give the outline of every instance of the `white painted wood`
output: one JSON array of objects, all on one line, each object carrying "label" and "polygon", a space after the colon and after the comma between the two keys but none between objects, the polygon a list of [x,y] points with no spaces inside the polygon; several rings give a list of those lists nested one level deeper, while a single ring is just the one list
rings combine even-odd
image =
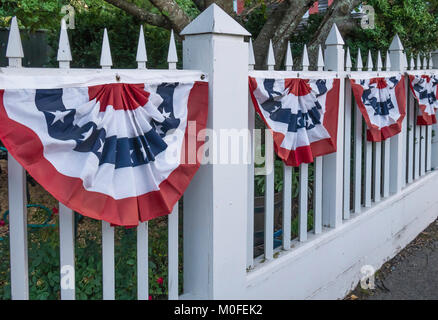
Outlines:
[{"label": "white painted wood", "polygon": [[426,158],[426,126],[419,126],[420,128],[420,176],[422,176],[425,174]]},{"label": "white painted wood", "polygon": [[[27,228],[27,207],[26,184],[26,173],[22,166],[8,152],[8,191],[9,213],[10,254],[11,296],[13,300],[29,300],[28,268],[28,251]],[[21,40],[16,17],[12,17],[11,24],[6,52],[6,56],[9,60],[9,68],[21,68],[23,55]]]},{"label": "white painted wood", "polygon": [[[74,221],[74,212],[70,209],[59,202],[59,226],[60,248],[60,263],[61,285],[61,300],[75,300],[75,244]],[[62,276],[68,276],[70,281],[72,278],[72,283],[69,282],[67,286],[63,285]]]},{"label": "white painted wood", "polygon": [[366,65],[368,71],[372,71],[373,69],[373,62],[371,52],[371,50],[368,51],[367,65],[367,67]]},{"label": "white painted wood", "polygon": [[272,42],[272,40],[270,40],[269,45],[267,59],[266,63],[268,67],[268,70],[274,70],[275,64],[275,57]]},{"label": "white painted wood", "polygon": [[358,52],[356,62],[356,67],[357,71],[362,71],[363,65],[361,52],[359,47],[358,49]]},{"label": "white painted wood", "polygon": [[314,191],[313,195],[314,205],[314,233],[319,235],[322,231],[322,190],[323,182],[322,184],[323,174],[323,157],[317,157],[314,161]]},{"label": "white painted wood", "polygon": [[140,222],[137,228],[137,300],[149,300],[149,292],[148,253],[148,221],[144,222]]},{"label": "white painted wood", "polygon": [[[402,126],[402,132],[399,134],[390,138],[391,149],[390,154],[391,161],[390,172],[390,193],[400,193],[403,183],[404,176],[403,171],[405,170],[403,157],[405,157],[404,135],[405,135],[406,126]],[[403,53],[404,49],[397,34],[393,40],[391,44],[389,49],[391,62],[391,70],[405,72],[405,58]]]},{"label": "white painted wood", "polygon": [[[234,299],[242,297],[246,286],[247,242],[247,201],[241,201],[248,197],[248,175],[247,164],[238,164],[229,165],[202,165],[191,182],[184,195],[184,292],[190,293],[192,297],[199,297],[207,299]],[[250,34],[223,11],[219,6],[211,4],[227,18],[227,25],[223,25],[223,19],[214,20],[215,15],[202,12],[185,30],[192,30],[191,34],[183,32],[183,64],[185,69],[200,70],[208,74],[209,84],[209,111],[207,128],[219,131],[221,129],[235,129],[239,130],[248,128],[248,57],[248,44],[243,39]],[[217,30],[232,29],[225,34],[204,32],[207,27]],[[214,17],[208,21],[206,26],[204,18]],[[225,282],[224,279],[233,279]]]},{"label": "white painted wood", "polygon": [[[422,126],[417,126],[415,123],[414,128],[415,128],[414,149],[414,172],[413,176],[415,180],[419,178],[420,174],[420,158],[421,138],[420,127]],[[415,113],[417,116],[418,111],[417,109],[418,107],[417,103],[415,103],[415,108],[416,108]]]},{"label": "white painted wood", "polygon": [[373,143],[374,171],[374,179],[373,184],[374,196],[374,200],[375,202],[379,202],[381,197],[381,168],[382,152],[381,154],[382,147],[382,143],[380,142],[377,142]]},{"label": "white painted wood", "polygon": [[[254,70],[255,60],[253,46],[252,42],[252,38],[249,39],[248,57],[249,70]],[[290,51],[290,46],[288,50]]]},{"label": "white painted wood", "polygon": [[115,281],[114,248],[114,228],[107,221],[102,221],[102,262],[103,284],[103,300],[115,300]]},{"label": "white painted wood", "polygon": [[352,110],[352,91],[350,81],[346,81],[345,86],[345,105],[344,128],[344,182],[343,213],[343,219],[350,219],[350,190],[351,168],[351,132]]},{"label": "white painted wood", "polygon": [[380,50],[379,49],[378,53],[376,65],[377,71],[381,71],[383,67],[382,59]]},{"label": "white painted wood", "polygon": [[177,53],[176,49],[176,45],[175,41],[174,34],[173,30],[171,30],[171,34],[169,46],[167,62],[168,62],[168,69],[173,70],[177,69],[176,68],[176,65],[178,61]]},{"label": "white painted wood", "polygon": [[22,166],[8,153],[8,182],[9,204],[9,222],[10,244],[11,278],[11,295],[13,300],[29,300],[28,270],[28,257],[27,222],[27,208],[26,185],[26,173]]},{"label": "white painted wood", "polygon": [[287,166],[283,163],[284,177],[283,186],[283,213],[282,222],[283,238],[282,236],[283,248],[285,250],[289,250],[291,246],[291,224],[292,202],[292,173],[293,167]]},{"label": "white painted wood", "polygon": [[351,58],[350,51],[349,47],[347,47],[346,60],[345,65],[346,69],[345,67],[346,72],[347,72],[351,71],[352,67],[352,63]]},{"label": "white painted wood", "polygon": [[407,112],[407,118],[408,116],[407,125],[407,179],[407,183],[411,183],[413,181],[414,161],[414,152],[415,152],[414,148],[415,144],[414,145],[415,135],[415,124],[416,120],[415,115],[415,105],[414,98],[412,94],[411,90],[407,90],[408,97]]},{"label": "white painted wood", "polygon": [[178,300],[178,261],[178,216],[179,212],[178,207],[178,201],[174,207],[172,211],[168,216],[168,300]]},{"label": "white painted wood", "polygon": [[[249,160],[247,168],[248,172],[248,193],[247,200],[248,204],[247,225],[247,248],[246,252],[247,260],[247,268],[252,268],[254,261],[254,194],[254,180],[255,176],[254,163],[254,137],[255,117],[255,113],[253,105],[249,96],[248,99],[248,128],[250,133],[249,136],[249,144],[248,148],[249,156]],[[249,69],[254,68],[254,65],[249,64]],[[255,64],[255,60],[248,59],[249,61]],[[252,46],[250,41],[250,53],[252,50]]]},{"label": "white painted wood", "polygon": [[396,255],[421,232],[438,217],[437,207],[438,199],[435,195],[438,188],[438,172],[432,172],[421,180],[408,186],[402,190],[400,194],[387,198],[353,219],[344,222],[342,227],[311,238],[305,243],[297,243],[295,249],[283,254],[268,265],[262,264],[254,270],[248,274],[246,290],[242,298],[249,299],[343,299],[359,282],[363,275],[361,268],[365,265],[371,265],[377,270],[387,261]]},{"label": "white painted wood", "polygon": [[141,24],[140,28],[138,44],[136,59],[138,65],[138,69],[146,69],[147,56],[147,52],[145,42],[143,27]]},{"label": "white painted wood", "polygon": [[302,63],[302,69],[303,71],[307,71],[309,68],[310,64],[308,54],[307,46],[308,45],[304,44],[303,52]]},{"label": "white painted wood", "polygon": [[[264,207],[265,205],[264,230],[264,245],[265,259],[269,260],[273,258],[273,244],[274,222],[274,178],[275,170],[271,170],[266,173],[265,182],[265,199]],[[268,138],[265,142],[265,148],[266,158],[269,157],[273,163],[274,159],[273,140]]]},{"label": "white painted wood", "polygon": [[365,176],[364,191],[364,201],[365,207],[371,207],[372,189],[372,142],[366,140],[366,137],[365,140],[365,151],[364,149],[365,155],[365,160],[364,167],[365,171],[364,176]]},{"label": "white painted wood", "polygon": [[[337,148],[338,152],[324,156],[323,163],[323,206],[324,210],[323,215],[323,221],[324,225],[335,228],[342,224],[343,210],[343,174],[344,156],[339,150],[344,150],[344,137],[342,133],[344,132],[344,95],[340,93],[339,108],[337,144]],[[326,41],[325,58],[325,67],[327,71],[335,71],[340,72],[344,70],[344,63],[345,55],[343,46],[345,44],[335,23],[333,26]],[[340,92],[344,92],[345,84],[345,79],[341,77],[340,82]]]},{"label": "white painted wood", "polygon": [[[70,209],[61,203],[59,203],[59,225],[60,247],[60,264],[61,286],[61,300],[75,300],[75,239],[74,228],[75,218],[73,210]],[[65,20],[61,19],[61,30],[58,51],[57,59],[59,63],[59,68],[64,69],[70,69],[70,61],[72,60],[69,42]],[[63,276],[68,276],[69,284],[63,284]]]},{"label": "white painted wood", "polygon": [[431,169],[431,157],[432,151],[431,153],[432,139],[432,126],[427,126],[426,129],[426,167],[426,171],[430,171]]},{"label": "white painted wood", "polygon": [[385,198],[389,196],[390,173],[390,141],[391,140],[387,139],[382,142],[383,158],[383,184],[382,182],[383,188],[382,192],[384,198]]},{"label": "white painted wood", "polygon": [[109,68],[113,65],[112,60],[110,47],[107,30],[105,27],[104,31],[102,47],[100,63],[100,66],[105,69],[108,68]]},{"label": "white painted wood", "polygon": [[362,193],[362,148],[363,126],[363,120],[362,115],[357,106],[356,102],[354,102],[355,124],[355,130],[354,153],[354,206],[354,213],[360,213],[362,205],[361,201]]},{"label": "white painted wood", "polygon": [[288,42],[286,55],[286,59],[285,64],[286,70],[291,71],[293,66],[293,59],[290,44],[289,40]]},{"label": "white painted wood", "polygon": [[299,203],[298,230],[299,234],[298,238],[300,242],[307,241],[307,230],[308,214],[307,216],[308,208],[308,164],[302,163],[299,168],[300,168],[299,191]]}]

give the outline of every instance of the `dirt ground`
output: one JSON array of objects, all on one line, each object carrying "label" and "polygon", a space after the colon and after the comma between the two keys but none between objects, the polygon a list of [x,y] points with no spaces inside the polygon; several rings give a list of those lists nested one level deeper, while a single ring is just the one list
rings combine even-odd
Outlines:
[{"label": "dirt ground", "polygon": [[376,272],[375,277],[375,290],[363,290],[359,284],[345,299],[351,300],[438,300],[438,219],[431,224],[415,239],[395,257],[383,265],[381,269]]}]

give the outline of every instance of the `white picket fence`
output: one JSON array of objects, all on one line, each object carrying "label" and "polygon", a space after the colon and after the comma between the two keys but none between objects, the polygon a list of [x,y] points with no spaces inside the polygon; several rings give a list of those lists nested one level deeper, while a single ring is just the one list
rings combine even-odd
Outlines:
[{"label": "white picket fence", "polygon": [[[284,71],[275,71],[273,50],[270,45],[266,71],[254,70],[254,57],[251,44],[243,40],[251,35],[214,3],[183,30],[183,66],[188,70],[200,70],[209,76],[209,113],[207,127],[217,132],[221,129],[254,129],[254,109],[248,97],[248,64],[250,75],[263,77],[278,72],[294,77],[337,75],[341,80],[337,148],[337,153],[317,158],[314,164],[313,205],[313,230],[307,231],[308,207],[308,164],[299,167],[298,238],[291,239],[292,201],[292,168],[284,166],[282,221],[282,246],[274,250],[274,171],[265,177],[264,254],[254,258],[254,164],[206,164],[201,167],[184,195],[183,233],[184,237],[183,295],[178,296],[178,205],[169,217],[169,299],[224,299],[341,297],[357,282],[360,263],[370,263],[377,267],[399,250],[437,216],[438,200],[423,201],[438,185],[438,176],[429,171],[438,150],[433,144],[432,127],[415,126],[417,107],[407,85],[407,113],[401,134],[380,143],[370,143],[364,138],[365,126],[352,97],[348,76],[354,73],[383,77],[402,72],[432,73],[432,59],[417,60],[415,68],[412,60],[409,66],[400,39],[396,36],[387,53],[384,66],[379,51],[375,69],[369,53],[365,71],[359,51],[356,68],[353,72],[349,50],[345,55],[343,39],[334,25],[325,44],[324,56],[320,46],[315,71],[311,71],[305,47],[301,71],[293,71],[290,47],[287,52]],[[28,299],[27,227],[25,171],[13,158],[8,159],[11,257],[12,299]],[[115,299],[114,242],[114,229],[104,221],[102,225],[103,299]],[[148,299],[148,223],[141,223],[137,229],[138,299]],[[73,216],[71,210],[60,204],[60,234],[61,266],[74,265]],[[18,28],[14,19],[11,29],[7,53],[10,67],[19,72],[29,72],[21,66],[22,53]],[[62,27],[58,55],[60,69],[68,69],[71,59],[66,29]],[[143,33],[140,29],[137,58],[139,72],[146,72],[146,52]],[[105,29],[101,60],[101,68],[111,68],[112,63],[108,38]],[[177,56],[172,33],[168,59],[170,72],[180,73],[189,71],[176,70]],[[266,139],[266,159],[273,163],[274,155],[271,141]],[[75,289],[61,289],[61,299],[75,299]],[[363,231],[368,227],[374,228],[373,235]],[[403,212],[413,207],[419,212]],[[252,140],[249,149],[253,155],[254,149]],[[415,218],[416,226],[408,225]]]}]

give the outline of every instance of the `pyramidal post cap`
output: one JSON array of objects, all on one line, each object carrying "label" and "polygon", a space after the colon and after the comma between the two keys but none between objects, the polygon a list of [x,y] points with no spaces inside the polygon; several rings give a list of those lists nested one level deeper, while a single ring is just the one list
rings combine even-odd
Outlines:
[{"label": "pyramidal post cap", "polygon": [[112,65],[112,60],[110,47],[108,35],[107,30],[105,27],[104,31],[102,47],[101,55],[100,64],[102,67],[111,67]]},{"label": "pyramidal post cap", "polygon": [[396,34],[393,39],[389,48],[389,51],[400,51],[404,50],[403,46],[399,37],[398,34]]},{"label": "pyramidal post cap", "polygon": [[210,33],[219,34],[224,34],[246,36],[251,36],[251,34],[230,16],[221,8],[217,4],[213,3],[181,31],[180,35],[190,35]]},{"label": "pyramidal post cap", "polygon": [[9,58],[22,58],[24,57],[21,39],[17,21],[17,18],[14,16],[12,19],[9,34],[6,53],[6,57]]},{"label": "pyramidal post cap", "polygon": [[347,47],[346,58],[346,68],[350,68],[351,70],[352,66],[352,63],[350,51],[349,47]]},{"label": "pyramidal post cap", "polygon": [[336,24],[334,23],[330,31],[325,43],[327,45],[343,45],[345,44],[343,39],[340,33]]},{"label": "pyramidal post cap", "polygon": [[265,63],[269,66],[274,66],[275,64],[275,59],[273,47],[272,42],[272,40],[270,40],[268,51],[267,59],[267,63]]},{"label": "pyramidal post cap", "polygon": [[255,59],[253,47],[252,43],[252,39],[250,37],[249,41],[249,45],[248,48],[249,52],[247,53],[249,54],[248,59],[248,64],[251,65],[255,65]]}]

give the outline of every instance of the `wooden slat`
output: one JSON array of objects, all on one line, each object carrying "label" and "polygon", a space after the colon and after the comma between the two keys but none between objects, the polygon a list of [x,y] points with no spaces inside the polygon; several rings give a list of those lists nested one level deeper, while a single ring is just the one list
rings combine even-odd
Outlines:
[{"label": "wooden slat", "polygon": [[149,296],[148,261],[148,222],[140,222],[137,228],[137,296],[138,300],[148,300]]},{"label": "wooden slat", "polygon": [[300,170],[299,193],[299,241],[303,242],[307,240],[307,223],[308,217],[307,219],[308,203],[308,164],[300,164]]},{"label": "wooden slat", "polygon": [[8,182],[9,204],[9,223],[10,245],[11,277],[11,295],[13,300],[25,300],[29,299],[28,268],[28,251],[27,228],[27,208],[26,185],[26,173],[22,166],[8,153]]},{"label": "wooden slat", "polygon": [[419,178],[420,166],[420,152],[421,140],[420,142],[421,137],[420,130],[420,126],[418,126],[415,124],[414,126],[415,130],[414,149],[414,173],[413,175],[414,179],[418,179]]},{"label": "wooden slat", "polygon": [[[61,283],[61,300],[75,300],[75,252],[74,215],[73,211],[61,203],[59,203],[59,225],[60,247],[60,261]],[[64,282],[62,277],[66,277]],[[68,278],[68,284],[66,282]]]},{"label": "wooden slat", "polygon": [[275,172],[274,168],[268,165],[268,163],[274,164],[274,160],[273,139],[266,135],[265,138],[265,152],[266,162],[265,160],[267,170],[265,178],[265,216],[264,223],[265,221],[264,232],[264,241],[265,259],[273,259],[273,244],[274,222],[274,172]]},{"label": "wooden slat", "polygon": [[358,214],[361,210],[362,182],[362,144],[363,124],[362,115],[359,110],[357,105],[355,101],[354,105],[355,121],[355,130],[354,153],[354,162],[355,160],[354,169],[354,212]]},{"label": "wooden slat", "polygon": [[387,197],[389,196],[389,192],[390,172],[390,139],[385,139],[382,144],[383,148],[383,189],[383,197]]},{"label": "wooden slat", "polygon": [[381,168],[382,152],[381,154],[382,147],[382,143],[380,142],[376,142],[374,143],[373,144],[373,151],[374,175],[373,173],[374,178],[373,180],[374,200],[375,202],[379,202],[381,197]]},{"label": "wooden slat", "polygon": [[344,115],[345,113],[344,122],[344,175],[343,210],[343,219],[350,219],[350,178],[351,170],[350,166],[351,162],[351,132],[352,110],[352,94],[350,81],[346,81],[345,86],[345,108]]},{"label": "wooden slat", "polygon": [[407,109],[408,118],[407,123],[407,157],[407,183],[411,183],[413,181],[414,161],[414,141],[415,137],[414,133],[415,119],[415,111],[414,98],[410,90],[407,91],[409,95]]},{"label": "wooden slat", "polygon": [[313,196],[314,204],[314,234],[318,234],[322,232],[322,191],[323,161],[322,157],[316,157],[314,164],[314,192]]},{"label": "wooden slat", "polygon": [[422,177],[425,173],[426,159],[426,126],[420,126],[420,174]]},{"label": "wooden slat", "polygon": [[365,171],[365,183],[364,187],[365,189],[364,191],[365,207],[371,207],[371,202],[372,180],[372,142],[367,141],[365,137],[365,165],[364,163]]},{"label": "wooden slat", "polygon": [[107,221],[102,221],[102,261],[103,283],[103,300],[115,300],[115,281],[114,248],[114,229]]},{"label": "wooden slat", "polygon": [[283,213],[282,222],[283,238],[282,236],[283,248],[285,250],[289,250],[291,245],[291,223],[292,201],[292,173],[293,167],[287,166],[283,163],[284,174],[283,189]]},{"label": "wooden slat", "polygon": [[178,300],[178,216],[179,212],[178,207],[178,201],[174,207],[171,214],[168,217],[168,300]]},{"label": "wooden slat", "polygon": [[248,97],[248,128],[250,133],[249,136],[249,143],[248,150],[249,154],[248,175],[248,195],[247,199],[248,201],[247,224],[247,268],[252,268],[254,261],[254,182],[255,184],[254,177],[255,179],[254,170],[254,156],[255,152],[254,147],[254,137],[255,115],[254,108],[250,97]]},{"label": "wooden slat", "polygon": [[430,171],[431,169],[431,160],[432,142],[432,126],[427,126],[426,131],[427,129],[426,136],[426,171]]}]

